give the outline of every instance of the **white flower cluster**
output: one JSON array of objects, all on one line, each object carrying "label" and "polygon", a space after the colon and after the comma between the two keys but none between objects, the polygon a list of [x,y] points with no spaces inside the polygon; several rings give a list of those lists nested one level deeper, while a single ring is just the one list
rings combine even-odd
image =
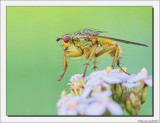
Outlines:
[{"label": "white flower cluster", "polygon": [[124,73],[120,73],[118,69],[112,69],[108,66],[107,70],[96,71],[91,73],[89,76],[87,76],[83,79],[81,74],[77,74],[71,77],[71,80],[70,78],[71,83],[69,83],[72,94],[63,94],[61,98],[58,102],[57,104],[58,110],[58,115],[122,115],[123,113],[121,106],[115,101],[112,98],[113,93],[110,87],[112,87],[110,85],[122,84],[122,88],[134,88],[140,86],[141,84],[142,83],[148,86],[152,86],[152,76],[147,76],[147,71],[144,67],[138,74],[133,74],[129,75]]},{"label": "white flower cluster", "polygon": [[58,110],[58,115],[103,115],[107,109],[111,114],[117,115],[121,115],[122,114],[122,110],[118,103],[115,102],[108,97],[112,94],[110,92],[110,94],[106,91],[107,92],[103,91],[105,92],[93,93],[92,92],[92,97],[88,98],[83,98],[80,96],[73,96],[70,94],[64,96],[59,100],[57,104]]},{"label": "white flower cluster", "polygon": [[126,82],[127,83],[123,83],[123,86],[129,88],[137,87],[137,86],[141,85],[141,82],[144,81],[144,83],[148,86],[152,87],[152,76],[148,76],[147,74],[147,70],[144,68],[137,74],[133,74],[129,76]]},{"label": "white flower cluster", "polygon": [[88,104],[86,101],[79,96],[73,96],[70,94],[63,96],[62,97],[58,102],[57,104],[58,110],[58,115],[77,115],[79,114],[83,115],[85,114],[85,110]]}]

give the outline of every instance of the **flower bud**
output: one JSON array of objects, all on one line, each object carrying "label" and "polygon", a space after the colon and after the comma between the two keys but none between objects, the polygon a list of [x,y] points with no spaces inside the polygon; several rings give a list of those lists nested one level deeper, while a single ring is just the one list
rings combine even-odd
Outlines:
[{"label": "flower bud", "polygon": [[110,73],[111,69],[111,67],[109,66],[107,66],[106,73]]},{"label": "flower bud", "polygon": [[134,115],[135,115],[135,113],[132,107],[131,103],[129,99],[127,99],[126,102],[126,109],[129,114]]},{"label": "flower bud", "polygon": [[61,94],[61,97],[63,97],[67,95],[67,93],[63,90]]},{"label": "flower bud", "polygon": [[122,88],[120,84],[116,84],[116,95],[120,98],[122,94]]},{"label": "flower bud", "polygon": [[141,103],[141,98],[140,100],[139,95],[132,90],[128,95],[126,98],[126,108],[129,114],[134,115],[138,115],[139,113],[139,111]]},{"label": "flower bud", "polygon": [[136,101],[136,98],[134,94],[132,92],[129,97],[131,101],[131,104],[133,107]]},{"label": "flower bud", "polygon": [[148,90],[148,86],[145,86],[142,91],[141,103],[143,104],[146,100]]},{"label": "flower bud", "polygon": [[77,74],[73,76],[72,76],[70,80],[72,82],[67,84],[70,85],[70,89],[72,94],[72,96],[80,96],[82,94],[85,84],[85,82],[82,76],[83,75]]}]

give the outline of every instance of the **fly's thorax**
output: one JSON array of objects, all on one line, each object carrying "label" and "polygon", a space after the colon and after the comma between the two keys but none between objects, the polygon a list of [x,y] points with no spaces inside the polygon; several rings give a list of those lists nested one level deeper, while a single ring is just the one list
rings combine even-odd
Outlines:
[{"label": "fly's thorax", "polygon": [[90,49],[94,44],[95,43],[84,38],[74,38],[73,40],[73,44],[78,47],[81,47],[81,49]]}]

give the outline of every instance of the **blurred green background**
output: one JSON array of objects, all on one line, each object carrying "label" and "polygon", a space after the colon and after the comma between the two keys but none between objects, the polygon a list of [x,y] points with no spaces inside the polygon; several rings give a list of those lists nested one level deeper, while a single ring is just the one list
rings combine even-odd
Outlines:
[{"label": "blurred green background", "polygon": [[[68,69],[64,78],[60,83],[57,82],[58,78],[63,72],[63,48],[60,42],[56,43],[56,38],[68,33],[74,33],[75,31],[87,28],[105,31],[102,35],[146,44],[150,47],[145,47],[121,43],[117,43],[121,46],[123,53],[121,57],[121,66],[129,68],[126,70],[130,73],[137,73],[144,67],[146,67],[149,75],[152,75],[152,7],[80,7],[19,7],[8,6],[7,9],[7,115],[57,115],[57,109],[56,104],[60,97],[61,91],[65,90],[70,93],[69,87],[66,84],[68,83],[71,76],[78,73],[83,73],[85,66],[83,65],[86,61],[86,59],[68,59]],[[147,102],[143,104],[140,111],[140,115],[152,115],[152,88],[149,88]],[[104,69],[111,64],[113,59],[110,56],[106,55],[98,60],[98,69]],[[93,61],[88,68],[87,75],[93,71]]]}]

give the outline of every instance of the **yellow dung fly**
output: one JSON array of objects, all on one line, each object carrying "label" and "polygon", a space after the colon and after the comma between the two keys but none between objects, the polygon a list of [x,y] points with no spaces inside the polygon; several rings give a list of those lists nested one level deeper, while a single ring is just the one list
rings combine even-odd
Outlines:
[{"label": "yellow dung fly", "polygon": [[[128,41],[120,39],[103,36],[100,36],[101,31],[97,31],[86,29],[73,33],[75,34],[72,35],[68,34],[63,35],[61,38],[57,38],[57,42],[61,40],[62,44],[64,48],[64,55],[63,53],[64,61],[64,71],[63,73],[58,80],[58,82],[61,81],[64,76],[67,69],[67,59],[65,59],[69,57],[80,58],[87,58],[87,60],[85,68],[83,75],[84,78],[87,70],[87,68],[91,59],[94,59],[94,68],[96,71],[97,65],[97,59],[106,54],[108,54],[112,57],[113,57],[112,67],[114,70],[115,63],[124,73],[128,74],[120,65],[120,61],[119,56],[120,56],[122,52],[120,47],[119,46],[116,42],[122,42],[124,43],[138,45],[147,47],[147,45],[139,43]],[[74,50],[71,50],[71,46],[72,48]]]}]

